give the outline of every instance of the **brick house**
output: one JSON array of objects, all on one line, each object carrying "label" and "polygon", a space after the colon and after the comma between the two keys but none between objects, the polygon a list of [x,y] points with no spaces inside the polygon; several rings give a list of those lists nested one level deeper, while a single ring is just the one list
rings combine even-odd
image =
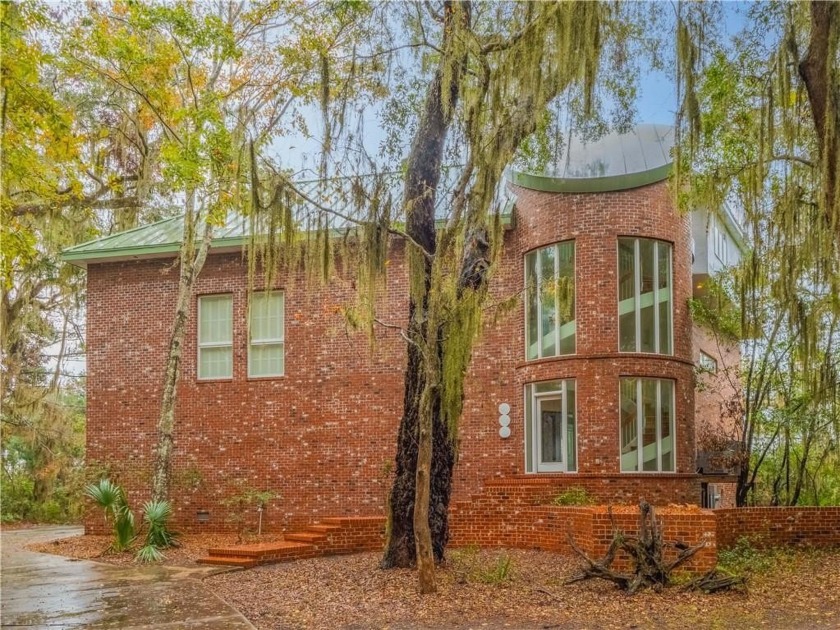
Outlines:
[{"label": "brick house", "polygon": [[[631,133],[585,145],[572,143],[565,166],[550,177],[513,172],[508,187],[514,201],[504,239],[504,253],[490,285],[496,297],[523,296],[515,310],[496,321],[487,321],[475,351],[467,381],[452,499],[463,501],[499,479],[542,487],[549,493],[580,486],[602,502],[699,503],[703,479],[696,471],[697,426],[721,416],[712,403],[695,395],[695,368],[701,360],[723,362],[722,350],[692,323],[687,305],[695,284],[714,269],[702,257],[730,239],[719,265],[735,263],[741,242],[735,221],[679,215],[668,192],[671,128],[644,124]],[[302,276],[279,277],[272,293],[253,293],[248,330],[247,262],[241,253],[247,239],[240,220],[219,230],[195,289],[185,346],[176,417],[173,496],[179,528],[192,529],[199,513],[215,527],[224,527],[228,514],[225,499],[248,488],[278,492],[263,516],[263,529],[288,530],[326,516],[383,514],[402,405],[404,343],[397,330],[380,330],[373,351],[363,333],[348,332],[338,307],[353,301],[352,281],[340,273],[320,291],[307,285]],[[121,480],[135,504],[148,496],[164,363],[178,283],[178,271],[173,266],[182,230],[178,217],[76,246],[65,253],[65,260],[87,267],[87,460]],[[376,308],[381,320],[404,324],[408,306],[403,242],[391,242],[387,293]]]}]

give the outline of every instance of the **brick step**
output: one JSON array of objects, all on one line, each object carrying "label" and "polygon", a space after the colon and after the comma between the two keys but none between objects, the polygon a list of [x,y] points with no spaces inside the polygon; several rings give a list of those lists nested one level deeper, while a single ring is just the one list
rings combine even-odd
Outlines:
[{"label": "brick step", "polygon": [[329,524],[323,524],[319,523],[307,527],[307,531],[325,534],[341,530],[341,528],[339,525]]},{"label": "brick step", "polygon": [[305,532],[297,532],[284,535],[285,540],[306,543],[315,543],[325,541],[327,538],[326,534],[317,532]]},{"label": "brick step", "polygon": [[208,550],[208,555],[216,557],[251,558],[258,561],[268,557],[289,556],[308,551],[312,549],[312,545],[304,542],[288,541],[281,541],[272,543],[259,543],[250,545],[246,545],[212,548]]},{"label": "brick step", "polygon": [[257,560],[243,557],[233,557],[227,556],[225,557],[212,555],[196,560],[197,564],[225,566],[237,566],[245,568],[250,568],[255,566],[258,564]]},{"label": "brick step", "polygon": [[373,524],[380,523],[384,524],[387,519],[383,516],[347,516],[345,517],[327,517],[322,519],[322,523],[333,525],[345,525],[364,524],[368,523]]}]

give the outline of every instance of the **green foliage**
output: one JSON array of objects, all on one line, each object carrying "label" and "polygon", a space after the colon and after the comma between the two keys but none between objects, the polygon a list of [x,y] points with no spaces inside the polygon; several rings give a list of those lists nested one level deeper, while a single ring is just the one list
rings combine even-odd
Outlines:
[{"label": "green foliage", "polygon": [[121,552],[125,550],[132,544],[136,537],[135,518],[129,506],[123,488],[108,479],[101,479],[98,483],[90,484],[84,490],[85,495],[91,499],[103,509],[106,522],[112,521],[114,538],[111,547],[115,552]]},{"label": "green foliage", "polygon": [[161,550],[177,545],[178,534],[168,529],[168,521],[172,514],[170,502],[166,501],[150,501],[144,504],[143,513],[143,521],[146,528],[145,543],[137,553],[136,558],[141,562],[156,562],[165,558]]},{"label": "green foliage", "polygon": [[788,552],[778,549],[757,549],[758,540],[748,537],[740,537],[732,548],[718,551],[718,568],[725,573],[738,576],[745,575],[766,573],[772,569],[780,562],[784,560]]},{"label": "green foliage", "polygon": [[512,579],[514,570],[512,558],[508,554],[503,552],[495,556],[492,560],[483,556],[478,546],[472,545],[453,551],[450,555],[450,560],[457,581],[464,583],[472,581],[490,585],[499,586],[504,585]]},{"label": "green foliage", "polygon": [[579,487],[570,487],[565,490],[552,499],[552,504],[562,506],[582,506],[591,505],[595,503],[594,499],[585,488]]},{"label": "green foliage", "polygon": [[249,521],[258,520],[259,513],[267,508],[270,501],[280,498],[280,493],[270,490],[260,490],[240,483],[236,483],[236,492],[221,502],[228,510],[227,521],[233,523],[237,528],[240,539],[249,531]]}]

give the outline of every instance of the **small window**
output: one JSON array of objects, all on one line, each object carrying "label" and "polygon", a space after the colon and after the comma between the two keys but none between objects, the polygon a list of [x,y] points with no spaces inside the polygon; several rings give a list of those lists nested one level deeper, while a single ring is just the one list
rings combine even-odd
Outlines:
[{"label": "small window", "polygon": [[713,234],[713,250],[716,257],[723,265],[727,265],[728,244],[725,230],[721,229],[716,222],[715,224]]},{"label": "small window", "polygon": [[675,412],[674,381],[662,379],[622,378],[620,382],[620,426],[621,472],[673,472],[675,468],[675,441],[674,434]]},{"label": "small window", "polygon": [[525,257],[526,315],[526,356],[528,360],[574,353],[576,333],[575,310],[575,241],[566,241],[530,252]]},{"label": "small window", "polygon": [[646,239],[618,238],[618,284],[619,348],[621,352],[672,354],[672,249],[669,243]]},{"label": "small window", "polygon": [[717,362],[715,358],[701,350],[698,367],[703,371],[713,374],[717,372]]},{"label": "small window", "polygon": [[233,330],[232,306],[233,302],[231,295],[201,296],[198,301],[198,379],[227,379],[232,378],[233,370],[232,350]]},{"label": "small window", "polygon": [[248,354],[248,377],[261,377],[282,376],[284,372],[284,294],[280,292],[262,292],[252,294],[250,305],[250,319],[249,332],[250,338]]},{"label": "small window", "polygon": [[525,431],[526,453],[526,472],[573,472],[577,471],[576,440],[576,396],[574,380],[558,380],[525,385],[526,403],[526,422]]}]

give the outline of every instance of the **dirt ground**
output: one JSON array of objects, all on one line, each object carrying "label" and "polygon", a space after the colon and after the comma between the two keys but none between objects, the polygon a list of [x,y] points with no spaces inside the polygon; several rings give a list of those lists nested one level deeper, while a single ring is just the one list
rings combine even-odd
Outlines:
[{"label": "dirt ground", "polygon": [[[608,583],[595,581],[563,585],[579,566],[579,560],[542,551],[452,550],[446,565],[437,571],[439,591],[435,596],[418,596],[415,572],[408,570],[385,571],[378,568],[379,553],[321,558],[222,573],[205,578],[204,585],[244,614],[258,629],[285,629],[440,628],[448,630],[474,628],[640,629],[645,628],[740,629],[759,628],[785,629],[840,628],[840,551],[782,551],[762,553],[746,562],[747,592],[710,595],[683,592],[677,587],[662,593],[645,592],[629,598]],[[125,565],[134,562],[133,553],[108,553],[108,536],[81,536],[28,547],[32,550]],[[211,546],[236,543],[236,535],[185,535],[180,548],[167,551],[165,564],[189,566]]]}]

